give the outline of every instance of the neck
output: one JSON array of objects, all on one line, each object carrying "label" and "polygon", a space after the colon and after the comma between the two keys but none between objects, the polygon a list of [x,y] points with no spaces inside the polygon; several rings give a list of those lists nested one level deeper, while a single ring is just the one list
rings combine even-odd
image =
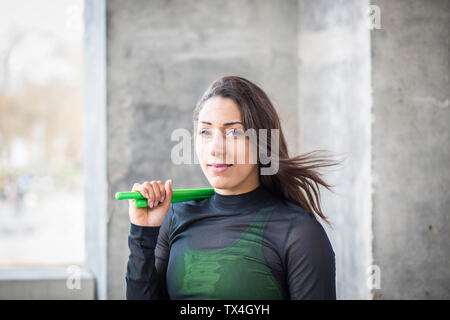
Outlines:
[{"label": "neck", "polygon": [[225,189],[214,188],[215,192],[222,195],[237,195],[249,192],[256,189],[260,185],[259,182],[256,184],[252,184],[245,187],[244,188],[240,187],[235,188]]},{"label": "neck", "polygon": [[243,193],[226,195],[215,192],[211,198],[211,204],[218,209],[225,210],[229,209],[234,210],[240,210],[240,209],[261,204],[261,202],[270,200],[271,196],[265,189],[262,185],[258,185],[256,188],[247,192]]}]

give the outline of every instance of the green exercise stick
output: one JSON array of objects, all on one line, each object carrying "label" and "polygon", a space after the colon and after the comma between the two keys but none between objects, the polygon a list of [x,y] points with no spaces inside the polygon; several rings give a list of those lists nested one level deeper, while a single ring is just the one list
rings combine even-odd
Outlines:
[{"label": "green exercise stick", "polygon": [[[173,190],[172,198],[171,203],[181,202],[193,200],[205,199],[211,197],[214,193],[214,188],[202,188],[200,189],[181,189]],[[135,207],[138,208],[143,207],[147,207],[148,205],[147,199],[138,191],[134,191],[130,192],[117,192],[115,196],[116,200],[135,199]]]}]

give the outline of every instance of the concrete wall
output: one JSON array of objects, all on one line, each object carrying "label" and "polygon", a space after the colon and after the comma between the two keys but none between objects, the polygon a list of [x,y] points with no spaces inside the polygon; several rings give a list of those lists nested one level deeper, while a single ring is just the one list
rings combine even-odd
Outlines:
[{"label": "concrete wall", "polygon": [[319,1],[299,1],[299,74],[299,86],[298,90],[299,102],[299,126],[300,132],[299,149],[302,153],[320,149],[338,153],[337,158],[344,159],[343,165],[330,171],[324,169],[326,181],[334,185],[334,194],[324,189],[322,195],[323,212],[330,218],[334,229],[326,228],[336,254],[336,269],[337,295],[338,299],[371,299],[370,291],[366,285],[367,276],[366,271],[371,265],[371,204],[370,181],[370,126],[371,122],[370,69],[370,32],[366,25],[366,10],[369,2],[360,0],[348,1],[321,0]]},{"label": "concrete wall", "polygon": [[[115,192],[131,189],[133,183],[154,179],[173,179],[175,188],[204,187],[209,186],[198,165],[174,165],[170,160],[171,148],[177,143],[170,140],[171,133],[178,128],[191,129],[192,111],[197,100],[212,81],[222,75],[235,74],[250,78],[268,92],[281,116],[291,155],[321,149],[339,153],[345,160],[342,167],[326,173],[327,181],[336,186],[334,194],[324,190],[322,194],[324,212],[332,221],[334,229],[326,228],[336,253],[337,273],[337,293],[339,299],[450,298],[448,261],[449,153],[449,1],[374,1],[381,11],[381,29],[368,30],[367,25],[369,2],[356,0],[242,1],[140,1],[126,2],[112,1],[86,1],[87,13],[91,12],[91,20],[87,19],[85,138],[86,187],[87,269],[97,277],[97,298],[121,299],[125,297],[125,275],[128,252],[127,239],[129,224],[127,201],[114,201]],[[375,265],[381,269],[381,288],[370,291],[368,270]]]},{"label": "concrete wall", "polygon": [[382,28],[372,32],[372,72],[373,94],[373,170],[374,188],[373,203],[374,261],[381,269],[381,290],[375,290],[375,298],[386,299],[450,299],[450,273],[449,264],[450,250],[449,197],[450,173],[450,129],[450,82],[450,1],[445,0],[399,1],[372,1],[380,7]]},{"label": "concrete wall", "polygon": [[[127,201],[114,201],[115,192],[131,189],[133,183],[147,180],[172,178],[175,188],[206,187],[207,181],[198,165],[175,165],[170,161],[171,133],[178,128],[191,129],[192,111],[197,100],[212,81],[222,75],[235,74],[249,78],[268,92],[280,114],[291,155],[321,149],[339,153],[345,160],[340,170],[327,172],[326,180],[335,186],[335,194],[322,190],[323,208],[335,229],[326,228],[336,253],[338,299],[450,299],[449,241],[450,129],[450,0],[333,0],[237,1],[151,1],[87,0],[85,4],[85,101],[83,115],[86,227],[86,264],[81,277],[81,290],[67,290],[67,269],[16,269],[0,271],[0,299],[123,299],[125,295],[125,273],[128,254],[127,239],[129,224]],[[368,30],[368,4],[379,6],[381,17],[381,29]],[[370,266],[380,267],[380,288],[371,290],[368,285]]]},{"label": "concrete wall", "polygon": [[255,82],[267,91],[277,108],[282,119],[291,152],[295,154],[297,142],[297,0],[279,2],[269,1],[138,1],[126,2],[114,0],[107,2],[107,123],[108,140],[107,145],[107,171],[109,187],[108,204],[108,244],[107,251],[108,273],[107,298],[120,299],[125,297],[125,274],[128,255],[127,236],[129,227],[128,202],[112,200],[116,191],[131,190],[133,183],[156,179],[166,180],[172,177],[174,188],[192,188],[209,186],[198,164],[175,166],[170,159],[171,149],[176,143],[170,140],[171,132],[178,128],[192,129],[191,121],[194,106],[209,84],[218,77],[231,74],[243,76]]}]

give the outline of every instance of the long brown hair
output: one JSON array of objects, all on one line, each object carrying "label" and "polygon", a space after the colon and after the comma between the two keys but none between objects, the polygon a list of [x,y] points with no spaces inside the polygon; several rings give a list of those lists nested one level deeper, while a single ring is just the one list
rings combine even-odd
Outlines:
[{"label": "long brown hair", "polygon": [[[320,204],[320,195],[319,184],[331,191],[332,186],[324,181],[321,173],[316,169],[337,165],[339,161],[332,160],[321,154],[324,150],[317,150],[293,157],[289,157],[287,144],[282,131],[279,117],[269,98],[265,92],[255,84],[244,78],[236,76],[224,76],[214,81],[208,88],[196,105],[193,118],[195,128],[198,121],[198,117],[203,103],[210,98],[216,96],[232,99],[240,108],[243,123],[246,130],[250,128],[255,129],[259,140],[259,129],[268,129],[266,146],[268,155],[271,154],[271,129],[279,129],[279,149],[278,158],[279,164],[278,173],[271,175],[259,175],[261,184],[273,193],[283,198],[291,201],[299,205],[313,216],[318,215],[331,226],[330,222],[323,213]],[[270,163],[265,165],[260,162],[260,156],[258,152],[258,168],[270,166]]]}]

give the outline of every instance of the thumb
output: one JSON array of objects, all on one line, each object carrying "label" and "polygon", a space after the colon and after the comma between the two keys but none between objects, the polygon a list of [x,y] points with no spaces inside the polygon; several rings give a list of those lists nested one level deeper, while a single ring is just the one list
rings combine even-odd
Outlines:
[{"label": "thumb", "polygon": [[170,179],[165,182],[166,198],[164,201],[170,204],[172,197],[173,192],[172,187],[172,180]]}]

